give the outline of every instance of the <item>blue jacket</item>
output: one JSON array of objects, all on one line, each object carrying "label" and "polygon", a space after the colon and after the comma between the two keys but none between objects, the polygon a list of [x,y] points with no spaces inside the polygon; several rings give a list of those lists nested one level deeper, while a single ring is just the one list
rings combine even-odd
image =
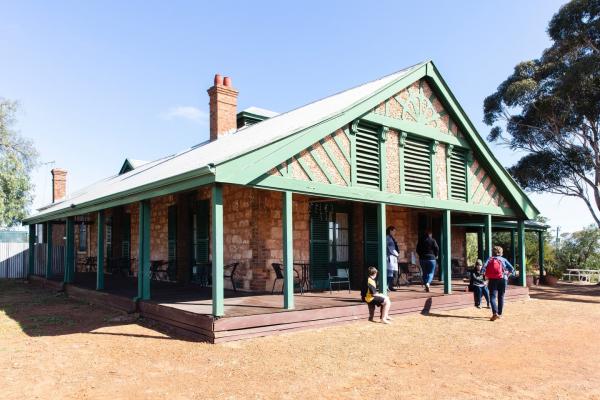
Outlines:
[{"label": "blue jacket", "polygon": [[[504,276],[507,280],[509,276],[513,275],[515,270],[511,263],[508,260],[501,256],[494,256],[494,257],[502,262],[503,267],[505,275]],[[485,274],[485,270],[490,259],[489,257],[484,264],[484,265],[481,271],[482,274]]]}]

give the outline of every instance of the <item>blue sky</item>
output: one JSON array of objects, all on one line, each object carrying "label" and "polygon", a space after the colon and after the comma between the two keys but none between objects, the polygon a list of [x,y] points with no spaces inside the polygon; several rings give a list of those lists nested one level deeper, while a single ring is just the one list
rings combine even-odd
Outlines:
[{"label": "blue sky", "polygon": [[[550,43],[545,32],[548,21],[564,1],[548,0],[510,1],[389,1],[247,2],[149,1],[45,2],[0,0],[0,96],[21,102],[18,130],[34,141],[41,154],[41,161],[67,169],[70,192],[118,171],[125,157],[149,160],[182,150],[208,138],[208,98],[206,92],[216,71],[231,77],[239,92],[239,110],[253,105],[282,112],[427,59],[433,59],[450,87],[483,136],[490,130],[482,122],[482,102],[511,72],[516,62],[537,57]],[[531,195],[534,201],[553,225],[560,225],[563,230],[574,230],[592,222],[582,203],[549,195]],[[35,172],[36,196],[34,207],[50,202],[51,184],[49,164]],[[505,167],[517,161],[518,155],[504,148],[493,147]]]}]

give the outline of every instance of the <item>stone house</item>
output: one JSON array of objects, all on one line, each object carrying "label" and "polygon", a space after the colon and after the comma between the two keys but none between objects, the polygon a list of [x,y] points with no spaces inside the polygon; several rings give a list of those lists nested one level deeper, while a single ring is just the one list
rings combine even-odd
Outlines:
[{"label": "stone house", "polygon": [[[285,307],[293,308],[294,262],[307,263],[310,286],[314,291],[327,286],[328,273],[348,269],[353,287],[358,288],[367,266],[375,265],[385,270],[385,227],[395,225],[401,263],[416,263],[415,247],[418,237],[430,229],[441,245],[439,278],[444,281],[446,294],[451,292],[451,276],[466,265],[466,230],[478,225],[481,257],[490,253],[492,224],[513,221],[519,233],[519,246],[522,250],[525,223],[539,212],[494,156],[463,111],[431,60],[281,114],[254,107],[237,112],[237,92],[230,79],[215,75],[214,84],[208,91],[210,108],[210,139],[179,153],[149,162],[127,159],[117,174],[66,197],[67,171],[53,169],[53,202],[24,220],[30,226],[31,242],[53,243],[46,251],[65,246],[65,266],[59,271],[47,261],[45,276],[61,273],[65,282],[73,282],[77,274],[85,271],[90,257],[95,259],[99,290],[103,289],[104,274],[124,270],[137,278],[139,300],[151,299],[151,280],[157,276],[155,268],[164,268],[164,279],[185,284],[197,281],[200,273],[207,267],[212,289],[213,316],[223,315],[224,289],[258,292],[271,291],[276,275],[272,263],[284,265]],[[230,263],[239,263],[232,279],[223,279]],[[33,255],[30,259],[30,273],[35,273]],[[516,260],[524,272],[524,256]]]}]

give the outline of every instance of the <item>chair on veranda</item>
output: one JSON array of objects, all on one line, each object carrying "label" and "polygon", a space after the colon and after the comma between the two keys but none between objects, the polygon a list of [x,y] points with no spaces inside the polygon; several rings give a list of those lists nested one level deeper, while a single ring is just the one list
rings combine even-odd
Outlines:
[{"label": "chair on veranda", "polygon": [[330,265],[328,269],[328,281],[329,285],[330,293],[332,293],[332,286],[337,285],[339,292],[340,285],[347,285],[349,294],[351,292],[349,272],[349,267],[338,267],[334,265]]},{"label": "chair on veranda", "polygon": [[410,263],[400,263],[399,265],[400,269],[405,271],[406,279],[408,285],[413,284],[411,283],[418,282],[423,287],[423,275],[421,267],[419,265]]},{"label": "chair on veranda", "polygon": [[223,268],[224,270],[224,278],[229,279],[230,279],[234,292],[238,292],[237,291],[234,278],[236,270],[239,265],[238,261],[224,266]]},{"label": "chair on veranda", "polygon": [[[275,273],[275,278],[273,282],[272,293],[273,294],[276,283],[278,280],[282,280],[281,289],[281,293],[283,293],[284,283],[283,285],[284,275],[284,271],[283,264],[279,263],[272,263],[272,267]],[[298,271],[294,269],[295,276],[294,277],[294,284],[299,284],[301,293],[303,293],[303,288],[301,284],[301,280]]]}]

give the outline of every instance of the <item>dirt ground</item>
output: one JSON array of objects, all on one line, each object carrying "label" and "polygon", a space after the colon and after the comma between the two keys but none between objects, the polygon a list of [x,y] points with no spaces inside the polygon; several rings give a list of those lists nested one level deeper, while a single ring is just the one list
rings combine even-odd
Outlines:
[{"label": "dirt ground", "polygon": [[316,398],[382,399],[391,398],[429,399],[433,398],[456,399],[600,399],[600,286],[577,286],[563,285],[558,288],[537,288],[532,290],[532,300],[507,304],[503,320],[489,322],[489,310],[473,308],[394,318],[393,325],[363,322],[217,345],[193,342],[162,333],[142,322],[129,320],[112,311],[77,302],[21,282],[0,282],[0,399],[263,399]]}]

